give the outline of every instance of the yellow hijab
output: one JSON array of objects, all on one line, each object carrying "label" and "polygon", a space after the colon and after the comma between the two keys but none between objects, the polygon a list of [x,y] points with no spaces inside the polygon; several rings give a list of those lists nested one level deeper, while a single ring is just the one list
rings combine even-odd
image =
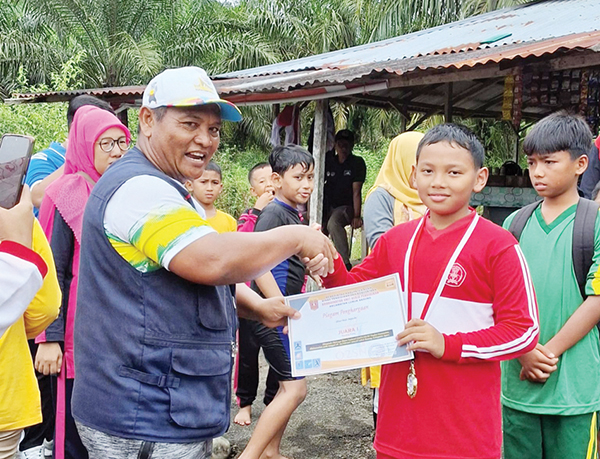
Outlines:
[{"label": "yellow hijab", "polygon": [[[417,147],[424,134],[410,131],[400,134],[391,141],[388,151],[374,184],[367,194],[367,198],[376,188],[380,187],[386,190],[395,198],[394,215],[394,225],[422,216],[426,210],[420,199],[417,192],[410,185],[410,178],[412,167],[416,161]],[[405,209],[414,214],[407,218]]]}]

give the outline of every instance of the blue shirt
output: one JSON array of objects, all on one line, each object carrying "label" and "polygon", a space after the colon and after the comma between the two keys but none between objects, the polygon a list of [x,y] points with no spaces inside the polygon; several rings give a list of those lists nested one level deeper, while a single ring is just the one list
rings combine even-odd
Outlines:
[{"label": "blue shirt", "polygon": [[[25,178],[25,182],[30,188],[61,167],[65,162],[66,149],[58,142],[52,142],[48,148],[34,154],[31,158]],[[37,218],[39,210],[38,209],[34,207],[34,213]]]},{"label": "blue shirt", "polygon": [[[299,257],[294,255],[273,268],[271,272],[281,292],[285,296],[301,293],[304,284],[305,272],[305,267]],[[264,208],[257,220],[254,230],[255,232],[266,231],[281,226],[302,224],[298,210],[276,198]],[[254,281],[251,286],[255,291],[260,292]]]}]

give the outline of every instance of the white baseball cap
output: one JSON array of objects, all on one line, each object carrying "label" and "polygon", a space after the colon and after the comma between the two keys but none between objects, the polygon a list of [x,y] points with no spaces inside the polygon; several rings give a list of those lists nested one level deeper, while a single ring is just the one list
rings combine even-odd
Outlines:
[{"label": "white baseball cap", "polygon": [[241,111],[232,103],[220,98],[212,82],[205,71],[198,67],[191,66],[166,70],[154,77],[145,88],[142,101],[142,106],[152,109],[160,107],[185,107],[209,104],[217,104],[221,109],[221,118],[224,120],[237,122],[242,120]]}]

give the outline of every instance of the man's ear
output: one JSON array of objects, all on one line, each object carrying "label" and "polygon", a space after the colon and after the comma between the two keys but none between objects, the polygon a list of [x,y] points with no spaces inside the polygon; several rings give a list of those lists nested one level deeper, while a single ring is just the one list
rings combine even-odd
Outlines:
[{"label": "man's ear", "polygon": [[416,165],[412,165],[412,168],[411,173],[409,177],[409,181],[411,188],[415,189],[416,190],[417,189],[416,184]]},{"label": "man's ear", "polygon": [[485,186],[486,186],[489,175],[489,169],[486,167],[482,167],[477,171],[476,182],[473,191],[477,193],[482,191]]},{"label": "man's ear", "polygon": [[154,114],[150,109],[146,107],[141,107],[139,114],[139,128],[142,134],[146,137],[150,138],[152,134],[152,129],[155,125],[156,121]]}]

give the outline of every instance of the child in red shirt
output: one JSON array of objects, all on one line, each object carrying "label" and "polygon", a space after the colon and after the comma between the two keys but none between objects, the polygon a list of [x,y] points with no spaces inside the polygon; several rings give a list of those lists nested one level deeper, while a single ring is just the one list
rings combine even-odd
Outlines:
[{"label": "child in red shirt", "polygon": [[414,360],[384,366],[382,370],[378,421],[375,442],[378,459],[475,458],[498,459],[501,455],[500,360],[514,358],[535,348],[538,336],[537,307],[526,263],[513,236],[498,226],[479,217],[469,205],[471,193],[482,191],[487,180],[488,170],[483,167],[484,151],[480,142],[468,129],[451,123],[432,128],[420,142],[411,179],[428,211],[423,218],[394,227],[380,238],[372,253],[359,265],[347,272],[340,258],[336,259],[335,272],[324,279],[324,285],[330,287],[359,282],[394,273],[400,274],[408,322],[404,331],[398,335],[398,343],[416,352]]}]

